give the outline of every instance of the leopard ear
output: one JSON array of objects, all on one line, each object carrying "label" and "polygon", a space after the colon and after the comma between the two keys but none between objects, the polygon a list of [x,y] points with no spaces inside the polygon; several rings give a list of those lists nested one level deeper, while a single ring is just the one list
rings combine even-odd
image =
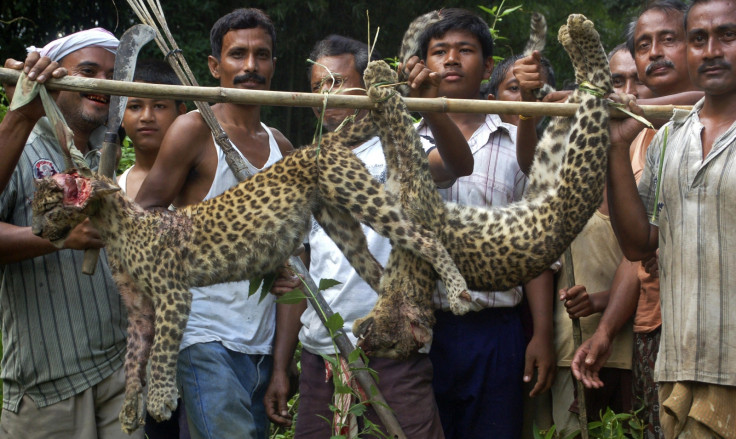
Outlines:
[{"label": "leopard ear", "polygon": [[94,180],[92,183],[92,188],[89,199],[101,199],[111,194],[121,190],[119,186],[106,181],[100,180]]}]

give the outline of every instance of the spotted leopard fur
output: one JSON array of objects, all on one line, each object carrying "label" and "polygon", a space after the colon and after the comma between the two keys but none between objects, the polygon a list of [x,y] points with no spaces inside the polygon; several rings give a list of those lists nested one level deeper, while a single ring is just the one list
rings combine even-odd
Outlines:
[{"label": "spotted leopard fur", "polygon": [[[530,56],[534,51],[542,52],[546,45],[547,24],[544,15],[533,11],[530,23],[530,31],[529,38],[524,49],[523,56]],[[542,87],[533,91],[534,96],[539,100],[541,100],[548,94],[556,90],[550,85],[545,83]]]},{"label": "spotted leopard fur", "polygon": [[[368,251],[359,221],[364,222],[391,240],[393,246],[407,249],[428,260],[458,296],[466,291],[465,282],[445,249],[432,233],[415,226],[404,214],[395,196],[385,191],[350,150],[340,145],[348,135],[364,135],[360,124],[355,124],[349,133],[327,134],[319,145],[304,147],[215,198],[171,212],[147,212],[122,194],[113,182],[103,177],[86,178],[73,171],[39,180],[33,202],[33,232],[61,246],[72,228],[88,217],[99,231],[105,244],[113,275],[127,306],[129,318],[127,353],[125,365],[126,394],[120,416],[123,431],[132,432],[143,422],[145,406],[156,420],[168,419],[176,406],[177,392],[175,381],[178,349],[190,309],[190,287],[260,277],[278,268],[302,242],[312,215],[338,244],[359,274],[373,281],[372,286],[377,289],[382,268]],[[146,403],[142,397],[148,359],[151,363]]]},{"label": "spotted leopard fur", "polygon": [[[369,94],[381,109],[372,113],[385,150],[390,175],[396,176],[402,205],[414,221],[436,232],[446,247],[471,288],[476,290],[501,291],[520,285],[549,267],[569,245],[601,203],[609,141],[607,104],[605,100],[582,90],[576,90],[567,101],[580,104],[574,118],[554,118],[537,147],[528,190],[523,200],[504,207],[486,208],[439,202],[426,165],[415,165],[415,161],[427,163],[416,133],[407,117],[403,101],[386,90],[371,87]],[[426,337],[426,328],[432,321],[426,306],[431,306],[431,288],[423,288],[430,276],[428,267],[411,255],[399,252],[403,260],[399,263],[388,262],[380,290],[381,298],[369,315],[356,321],[353,329],[364,347],[377,356],[399,357],[413,351]],[[558,38],[571,58],[578,83],[588,82],[604,92],[612,92],[612,87],[607,60],[593,23],[581,15],[573,14],[559,31]],[[366,71],[366,87],[384,81],[385,69],[372,63]],[[417,316],[423,316],[425,326],[416,332]],[[406,290],[418,295],[407,299]],[[397,186],[387,186],[389,190],[395,191]],[[411,286],[418,281],[419,288]]]},{"label": "spotted leopard fur", "polygon": [[[441,19],[441,10],[434,10],[419,16],[410,23],[403,37],[398,59],[401,64],[405,65],[412,56],[421,56],[421,49],[419,40],[425,30],[430,26],[437,22]],[[409,86],[404,84],[397,88],[403,96],[408,96],[410,91]],[[398,70],[398,77],[400,82],[404,82],[409,78],[403,69]]]}]

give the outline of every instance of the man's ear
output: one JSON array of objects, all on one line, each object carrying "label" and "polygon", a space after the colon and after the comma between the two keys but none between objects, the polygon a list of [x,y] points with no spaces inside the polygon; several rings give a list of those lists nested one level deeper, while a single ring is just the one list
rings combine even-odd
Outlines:
[{"label": "man's ear", "polygon": [[490,93],[489,93],[486,98],[488,100],[496,100],[496,98],[494,94]]},{"label": "man's ear", "polygon": [[187,112],[187,108],[185,103],[182,102],[178,105],[177,110],[178,115],[181,115],[186,113]]},{"label": "man's ear", "polygon": [[483,79],[489,79],[491,75],[492,71],[494,67],[494,60],[492,56],[488,56],[484,61],[484,66]]},{"label": "man's ear", "polygon": [[220,79],[219,68],[219,62],[214,56],[210,55],[208,57],[208,66],[211,73],[214,78],[219,79]]}]

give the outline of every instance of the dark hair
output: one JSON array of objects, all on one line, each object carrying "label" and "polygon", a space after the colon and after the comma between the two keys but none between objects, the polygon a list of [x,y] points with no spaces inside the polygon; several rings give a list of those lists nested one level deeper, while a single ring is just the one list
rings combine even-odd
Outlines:
[{"label": "dark hair", "polygon": [[635,57],[634,37],[636,26],[641,15],[651,10],[658,10],[668,14],[673,13],[679,13],[686,17],[685,15],[688,9],[687,4],[680,0],[653,0],[646,3],[636,20],[629,24],[629,26],[626,31],[626,43],[629,50],[633,57]]},{"label": "dark hair", "polygon": [[[368,48],[367,44],[351,38],[339,35],[332,34],[322,40],[318,41],[313,47],[309,55],[309,60],[316,61],[320,58],[328,56],[338,56],[347,54],[353,55],[355,67],[360,76],[362,82],[362,77],[369,61],[381,60],[380,54],[374,49],[369,60],[368,55]],[[308,62],[307,73],[308,78],[311,78],[313,64]]]},{"label": "dark hair", "polygon": [[255,8],[241,8],[233,11],[217,20],[213,26],[210,33],[210,43],[212,52],[212,56],[219,60],[221,59],[222,44],[225,34],[231,30],[261,28],[268,32],[272,41],[272,53],[275,53],[276,35],[275,29],[271,19],[262,10]]},{"label": "dark hair", "polygon": [[[181,82],[171,66],[167,63],[163,61],[154,59],[141,59],[137,61],[133,81],[145,82],[147,83],[173,85],[181,85]],[[174,100],[177,107],[184,101],[179,100]]]},{"label": "dark hair", "polygon": [[607,57],[609,61],[611,60],[614,55],[620,51],[627,51],[628,53],[628,48],[626,43],[624,42],[619,44],[612,49],[612,50],[608,52]]},{"label": "dark hair", "polygon": [[493,41],[490,33],[488,24],[478,16],[467,10],[459,8],[448,8],[440,10],[440,20],[427,27],[419,39],[422,59],[426,59],[430,40],[434,38],[440,38],[445,35],[448,31],[457,30],[467,31],[474,35],[478,40],[481,45],[483,58],[485,59],[493,55]]},{"label": "dark hair", "polygon": [[516,61],[524,57],[524,55],[520,54],[506,58],[496,65],[493,70],[490,78],[488,81],[481,85],[480,93],[482,99],[487,99],[488,94],[493,94],[497,99],[498,89],[511,68]]},{"label": "dark hair", "polygon": [[[494,67],[489,81],[482,85],[480,93],[482,99],[487,99],[488,94],[492,94],[498,98],[498,89],[511,68],[516,61],[525,57],[523,54],[519,54],[506,58]],[[541,56],[540,63],[546,76],[546,83],[554,88],[556,86],[556,82],[554,70],[548,58]]]}]

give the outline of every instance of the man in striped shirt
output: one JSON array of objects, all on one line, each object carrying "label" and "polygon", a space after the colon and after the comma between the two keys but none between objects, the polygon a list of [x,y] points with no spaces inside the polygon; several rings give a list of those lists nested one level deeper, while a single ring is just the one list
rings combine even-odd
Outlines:
[{"label": "man in striped shirt", "polygon": [[[1,128],[6,135],[0,137],[0,150],[22,150],[6,187],[0,196],[0,267],[2,273],[0,289],[0,310],[3,352],[0,375],[3,381],[3,407],[0,425],[0,438],[44,438],[51,437],[98,438],[129,438],[120,428],[118,416],[124,395],[123,363],[126,350],[125,331],[127,320],[123,304],[111,277],[104,251],[93,276],[82,275],[83,249],[103,247],[100,237],[87,221],[73,229],[62,250],[31,233],[31,201],[34,191],[34,180],[64,169],[64,160],[53,130],[40,105],[34,103],[7,114]],[[80,32],[52,42],[41,50],[42,57],[38,65],[50,67],[37,72],[33,77],[58,75],[55,62],[73,76],[111,79],[118,40],[110,33],[100,28]],[[56,101],[74,135],[74,143],[91,166],[97,166],[102,136],[100,130],[107,118],[109,97],[93,93],[59,92]],[[26,62],[33,65],[40,57],[32,53]],[[141,428],[134,436],[141,438],[144,434]]]},{"label": "man in striped shirt", "polygon": [[[691,81],[706,94],[690,112],[676,111],[672,121],[659,130],[650,145],[638,190],[642,203],[635,202],[637,190],[629,162],[629,144],[615,138],[625,130],[612,127],[613,143],[610,155],[608,188],[612,219],[625,255],[634,261],[643,258],[659,247],[660,292],[662,328],[655,378],[660,384],[660,419],[665,437],[736,437],[736,355],[734,351],[736,304],[733,295],[736,284],[736,228],[736,99],[736,3],[732,0],[694,0],[686,16],[687,64]],[[606,357],[606,347],[596,341],[585,343],[576,354],[572,370],[587,386],[599,386],[597,371]]]}]

